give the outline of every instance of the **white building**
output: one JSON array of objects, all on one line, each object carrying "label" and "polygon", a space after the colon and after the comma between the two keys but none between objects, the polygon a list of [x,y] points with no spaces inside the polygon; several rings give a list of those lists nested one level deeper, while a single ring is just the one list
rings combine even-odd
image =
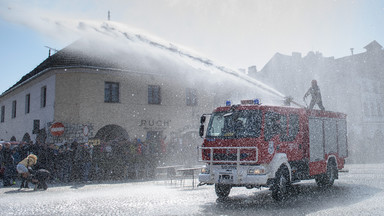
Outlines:
[{"label": "white building", "polygon": [[[211,112],[213,108],[224,104],[227,99],[256,97],[261,92],[253,85],[238,78],[236,72],[213,65],[210,61],[183,53],[173,46],[167,47],[160,44],[148,43],[126,42],[122,45],[112,43],[110,38],[94,40],[80,40],[52,55],[0,96],[1,117],[0,128],[0,138],[5,140],[30,141],[41,140],[49,143],[86,142],[90,139],[98,139],[108,141],[121,139],[134,140],[138,139],[157,149],[163,142],[183,153],[189,158],[182,158],[185,162],[196,161],[195,148],[202,140],[198,136],[199,118],[202,114]],[[64,125],[64,134],[55,137],[50,133],[51,125],[57,121]]]}]

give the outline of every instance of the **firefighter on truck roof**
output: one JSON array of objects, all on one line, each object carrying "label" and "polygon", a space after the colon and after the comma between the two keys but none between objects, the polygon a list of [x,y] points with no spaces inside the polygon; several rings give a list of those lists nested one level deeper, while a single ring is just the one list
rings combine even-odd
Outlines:
[{"label": "firefighter on truck roof", "polygon": [[312,80],[311,82],[311,86],[305,94],[303,99],[305,102],[306,97],[309,95],[311,95],[311,99],[310,104],[308,108],[311,109],[313,109],[314,105],[317,104],[319,108],[323,111],[325,110],[324,105],[323,107],[322,101],[320,89],[318,85],[316,80]]}]

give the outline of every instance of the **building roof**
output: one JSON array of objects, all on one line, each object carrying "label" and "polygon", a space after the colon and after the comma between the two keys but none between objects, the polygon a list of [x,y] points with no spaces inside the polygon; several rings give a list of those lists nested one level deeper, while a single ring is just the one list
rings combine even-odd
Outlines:
[{"label": "building roof", "polygon": [[[98,38],[99,39],[81,39],[69,45],[46,59],[29,73],[25,75],[16,83],[2,94],[3,95],[9,92],[13,89],[33,78],[41,74],[49,69],[62,68],[83,67],[113,70],[120,70],[140,73],[161,74],[168,74],[177,71],[187,72],[195,70],[191,64],[187,68],[188,62],[181,58],[188,58],[201,64],[206,60],[200,58],[186,55],[182,56],[176,51],[173,53],[168,49],[152,42],[146,44],[129,41],[124,44],[117,43],[110,39],[106,40]],[[204,64],[208,65],[209,61]],[[217,70],[219,68],[215,66]]]},{"label": "building roof", "polygon": [[[211,75],[216,72],[223,73],[219,76],[225,75],[234,76],[239,79],[260,87],[260,82],[251,79],[240,74],[237,71],[215,64],[210,60],[192,53],[188,51],[182,50],[172,44],[162,43],[150,40],[141,35],[132,35],[129,37],[118,38],[109,36],[104,37],[100,36],[93,38],[81,39],[73,43],[49,57],[34,69],[23,77],[0,96],[4,95],[16,88],[50,69],[61,68],[72,68],[76,67],[83,68],[85,67],[112,70],[118,70],[128,72],[147,74],[158,74],[182,77],[184,79],[195,78],[196,74],[201,74],[202,76]],[[204,71],[208,73],[200,73]]]},{"label": "building roof", "polygon": [[76,47],[82,43],[81,41],[76,41],[63,49],[54,54],[50,56],[46,59],[30,72],[22,77],[22,78],[11,87],[3,93],[3,94],[9,91],[15,87],[23,83],[33,77],[41,73],[45,70],[50,68],[69,67],[91,67],[112,68],[116,68],[116,65],[106,59],[98,58],[94,56],[88,55],[84,52],[76,52],[72,47]]},{"label": "building roof", "polygon": [[376,50],[381,50],[382,48],[382,46],[375,40],[373,41],[364,47],[367,51]]}]

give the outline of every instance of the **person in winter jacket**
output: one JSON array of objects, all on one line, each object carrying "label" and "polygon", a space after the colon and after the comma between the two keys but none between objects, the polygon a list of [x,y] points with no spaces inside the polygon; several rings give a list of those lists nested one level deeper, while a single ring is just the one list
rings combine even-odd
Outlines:
[{"label": "person in winter jacket", "polygon": [[5,143],[2,152],[2,156],[3,160],[2,162],[5,168],[4,173],[3,181],[3,185],[4,187],[8,187],[12,185],[11,182],[12,176],[14,172],[13,171],[15,167],[14,166],[14,161],[13,154],[10,143]]},{"label": "person in winter jacket", "polygon": [[316,104],[318,105],[320,109],[324,111],[325,109],[322,103],[321,92],[320,94],[320,89],[317,84],[317,81],[312,79],[311,86],[305,94],[303,99],[305,102],[306,97],[309,95],[311,95],[311,101],[309,107],[309,109],[313,109],[314,105]]},{"label": "person in winter jacket", "polygon": [[0,143],[0,166],[2,163],[3,156],[2,153],[3,145],[4,144]]},{"label": "person in winter jacket", "polygon": [[18,173],[21,174],[22,180],[22,182],[20,188],[28,188],[28,182],[27,180],[30,174],[29,169],[31,169],[37,162],[37,156],[33,154],[31,154],[26,157],[26,158],[19,162],[16,168]]},{"label": "person in winter jacket", "polygon": [[3,165],[3,145],[4,144],[0,143],[0,175],[1,173],[0,178],[1,180],[3,177],[3,170],[4,172],[3,168],[4,170],[2,163]]}]

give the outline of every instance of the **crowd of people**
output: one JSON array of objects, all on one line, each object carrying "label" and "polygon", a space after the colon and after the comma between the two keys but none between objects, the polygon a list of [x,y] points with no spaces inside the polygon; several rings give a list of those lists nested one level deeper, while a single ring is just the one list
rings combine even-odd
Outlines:
[{"label": "crowd of people", "polygon": [[37,156],[37,162],[32,169],[43,169],[48,170],[51,174],[50,181],[60,183],[83,182],[110,180],[139,179],[141,178],[154,177],[154,171],[159,161],[161,151],[150,151],[145,148],[146,144],[136,140],[132,142],[125,140],[123,141],[111,141],[102,143],[94,146],[87,143],[79,143],[75,141],[71,143],[64,143],[60,145],[30,142],[28,143],[20,142],[18,143],[4,142],[0,145],[0,163],[3,182],[3,186],[6,187],[16,184],[16,179],[22,179],[16,168],[19,163],[29,155],[32,154]]}]

